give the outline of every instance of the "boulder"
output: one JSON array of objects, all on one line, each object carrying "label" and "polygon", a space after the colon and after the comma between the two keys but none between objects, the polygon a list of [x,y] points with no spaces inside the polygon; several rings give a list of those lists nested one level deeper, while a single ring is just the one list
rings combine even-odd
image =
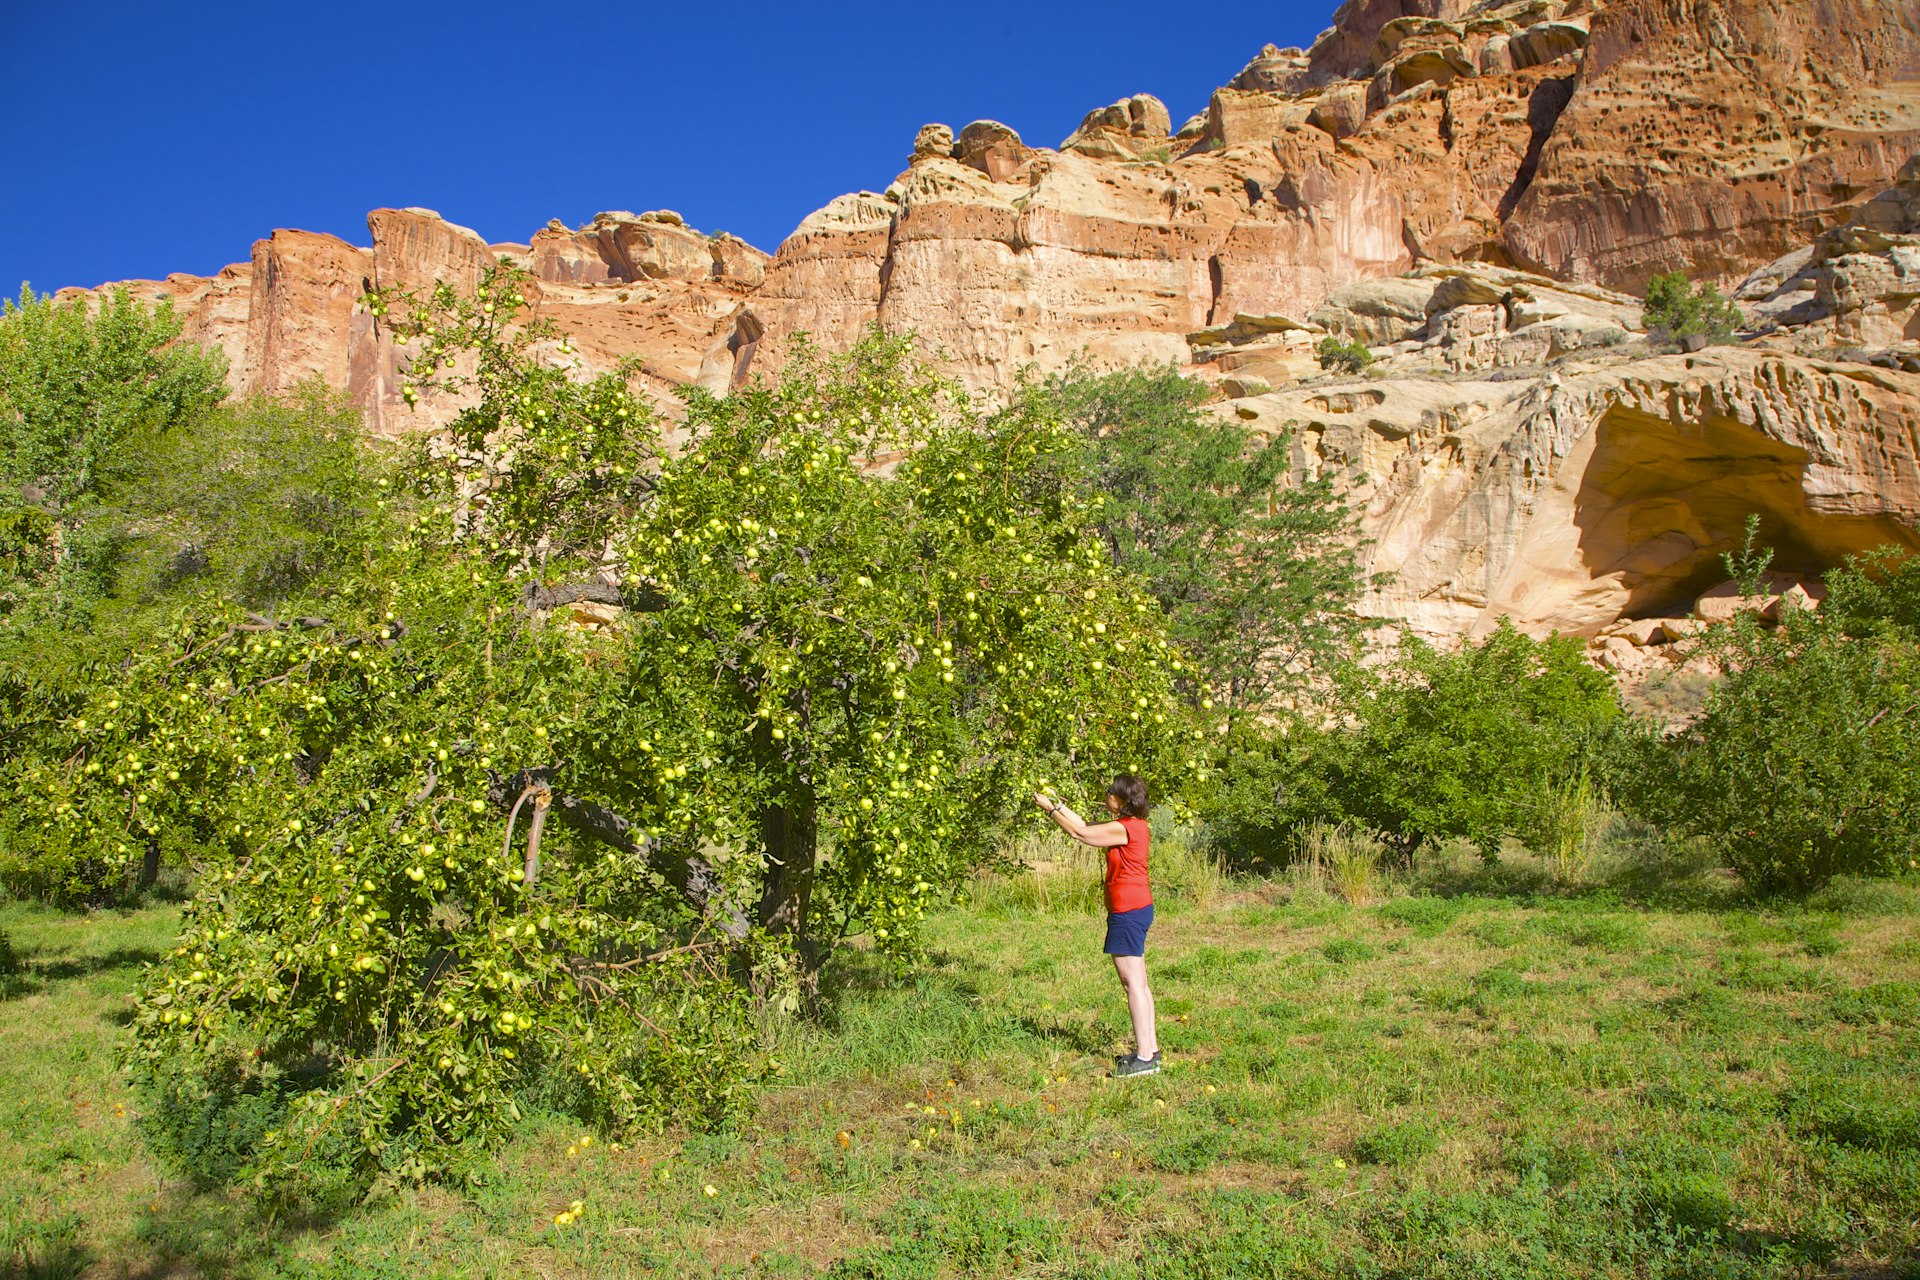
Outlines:
[{"label": "boulder", "polygon": [[1228,83],[1228,88],[1273,93],[1297,93],[1311,85],[1315,78],[1305,51],[1297,48],[1279,48],[1269,43],[1237,74]]},{"label": "boulder", "polygon": [[1796,578],[1781,574],[1769,574],[1764,578],[1760,594],[1745,594],[1739,584],[1731,580],[1722,582],[1698,596],[1693,611],[1694,617],[1704,623],[1727,623],[1744,614],[1770,619],[1776,616],[1782,592],[1801,585]]},{"label": "boulder", "polygon": [[1062,143],[1061,150],[1110,159],[1126,160],[1157,154],[1163,159],[1167,158],[1171,142],[1171,121],[1167,109],[1159,99],[1149,94],[1137,94],[1088,114],[1074,133]]},{"label": "boulder", "polygon": [[1438,280],[1402,277],[1367,281],[1334,291],[1327,300],[1308,314],[1307,321],[1330,332],[1372,345],[1383,345],[1408,339],[1426,324],[1430,304],[1439,285]]},{"label": "boulder", "polygon": [[1367,91],[1364,85],[1350,83],[1331,87],[1317,96],[1306,116],[1307,122],[1338,140],[1350,137],[1358,133],[1367,119]]},{"label": "boulder", "polygon": [[1242,372],[1227,375],[1221,378],[1217,384],[1224,395],[1231,399],[1263,395],[1269,393],[1273,388],[1267,380],[1255,374]]},{"label": "boulder", "polygon": [[1590,37],[1586,21],[1543,21],[1511,36],[1509,42],[1509,55],[1515,70],[1551,63],[1579,54],[1586,46]]},{"label": "boulder", "polygon": [[1607,628],[1603,635],[1620,638],[1637,647],[1649,647],[1664,643],[1668,638],[1661,619],[1626,619]]},{"label": "boulder", "polygon": [[921,127],[915,136],[912,154],[912,162],[933,158],[949,158],[954,154],[955,137],[952,129],[945,124],[931,123]]},{"label": "boulder", "polygon": [[1005,182],[1036,153],[1023,144],[1018,133],[1006,125],[990,120],[980,120],[963,127],[955,141],[953,154],[960,162],[985,174],[994,182]]},{"label": "boulder", "polygon": [[1597,646],[1600,664],[1608,670],[1616,672],[1625,671],[1639,664],[1637,646],[1621,636],[1605,636],[1598,641]]},{"label": "boulder", "polygon": [[1791,611],[1813,612],[1818,610],[1827,596],[1826,586],[1818,582],[1798,582],[1781,592],[1774,610],[1774,617],[1779,618]]}]

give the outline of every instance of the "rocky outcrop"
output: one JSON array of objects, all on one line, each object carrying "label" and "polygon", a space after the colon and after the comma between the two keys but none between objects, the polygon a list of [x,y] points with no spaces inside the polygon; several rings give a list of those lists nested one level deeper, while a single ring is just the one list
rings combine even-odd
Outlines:
[{"label": "rocky outcrop", "polygon": [[1137,94],[1089,113],[1078,128],[1061,146],[1062,151],[1074,151],[1096,158],[1122,161],[1144,158],[1170,159],[1173,125],[1167,107],[1151,94]]},{"label": "rocky outcrop", "polygon": [[[1057,150],[1034,146],[995,120],[921,129],[906,171],[879,190],[843,196],[807,218],[771,259],[734,238],[700,236],[670,212],[602,214],[580,229],[553,223],[524,246],[493,246],[419,211],[393,211],[372,236],[376,279],[465,278],[501,252],[528,263],[549,302],[594,330],[580,346],[597,360],[631,343],[659,389],[684,370],[717,388],[780,366],[798,333],[841,346],[868,324],[917,329],[973,387],[1001,388],[1027,363],[1053,368],[1085,352],[1106,360],[1178,358],[1186,334],[1249,316],[1308,316],[1340,291],[1431,265],[1507,261],[1538,275],[1636,291],[1652,271],[1679,268],[1732,281],[1850,218],[1920,145],[1920,15],[1887,0],[1350,0],[1309,50],[1266,47],[1178,131],[1160,100],[1141,93],[1091,112]],[[1904,326],[1905,254],[1861,247],[1827,273],[1838,332],[1878,341]],[[279,387],[305,373],[335,374],[349,335],[288,337],[271,319],[286,312],[280,285],[268,290],[261,351],[228,351],[243,384]],[[210,284],[167,285],[206,333],[231,337],[239,292]],[[1374,341],[1413,317],[1363,322],[1365,303],[1330,326]],[[387,379],[379,354],[357,365],[370,388]],[[1544,336],[1564,351],[1578,323]]]},{"label": "rocky outcrop", "polygon": [[1262,433],[1289,433],[1302,471],[1340,477],[1362,509],[1369,570],[1387,576],[1365,607],[1434,634],[1475,634],[1506,615],[1527,628],[1597,634],[1622,619],[1688,615],[1702,594],[1726,578],[1721,555],[1739,546],[1748,514],[1758,512],[1778,570],[1809,581],[1850,554],[1888,543],[1920,547],[1920,376],[1769,352],[1713,347],[1696,355],[1640,355],[1564,364],[1510,379],[1389,376],[1304,385],[1232,403],[1230,411]]},{"label": "rocky outcrop", "polygon": [[[177,302],[190,339],[225,346],[237,388],[276,391],[313,376],[348,389],[376,432],[397,433],[446,421],[451,404],[402,405],[406,355],[356,302],[365,285],[465,284],[501,256],[528,267],[537,310],[569,332],[582,376],[637,359],[637,384],[671,414],[688,382],[723,391],[782,368],[803,335],[831,350],[871,327],[917,332],[968,386],[997,393],[1027,367],[1182,362],[1213,382],[1241,420],[1293,435],[1301,470],[1340,476],[1363,505],[1374,569],[1391,574],[1368,607],[1439,635],[1481,630],[1499,616],[1594,634],[1614,664],[1672,642],[1719,581],[1718,557],[1757,508],[1788,572],[1810,582],[1840,555],[1888,540],[1913,544],[1920,389],[1920,25],[1920,9],[1892,0],[1347,0],[1311,49],[1265,48],[1177,130],[1163,102],[1143,92],[1090,112],[1056,150],[991,120],[921,128],[904,172],[811,213],[770,257],[734,237],[700,235],[670,211],[602,213],[580,228],[553,222],[524,244],[492,244],[426,210],[376,210],[368,246],[281,230],[219,276],[138,283]],[[1648,344],[1634,297],[1651,273],[1675,269],[1735,286],[1760,337],[1745,348],[1662,355]],[[1366,379],[1329,378],[1314,353],[1328,334],[1369,346],[1377,364]]]},{"label": "rocky outcrop", "polygon": [[[768,256],[732,235],[700,235],[673,213],[604,213],[577,230],[552,222],[527,244],[490,245],[476,233],[418,208],[374,210],[368,217],[370,246],[353,246],[333,236],[282,229],[256,244],[251,262],[228,267],[214,277],[173,276],[162,282],[128,282],[138,297],[172,299],[189,340],[222,347],[229,359],[229,381],[237,392],[279,393],[312,378],[348,393],[375,434],[404,434],[443,425],[457,408],[430,395],[411,408],[403,399],[407,353],[359,302],[370,286],[419,289],[440,281],[470,289],[486,266],[503,258],[528,268],[536,278],[536,306],[572,337],[573,357],[583,375],[612,369],[625,359],[639,360],[638,384],[669,415],[680,405],[675,390],[699,379],[702,363],[728,340],[747,297],[764,279]],[[61,296],[82,296],[92,291],[68,290]]]},{"label": "rocky outcrop", "polygon": [[1864,199],[1883,188],[1920,144],[1920,9],[1890,0],[1614,0],[1596,7],[1574,94],[1542,145],[1537,172],[1505,225],[1503,243],[1517,262],[1548,273],[1638,290],[1652,274],[1673,269],[1730,282],[1847,218]]},{"label": "rocky outcrop", "polygon": [[1907,163],[1895,184],[1866,203],[1851,220],[1823,234],[1816,243],[1787,254],[1750,275],[1734,296],[1747,302],[1756,324],[1771,333],[1783,334],[1799,349],[1843,348],[1883,354],[1889,364],[1920,369],[1920,157]]}]

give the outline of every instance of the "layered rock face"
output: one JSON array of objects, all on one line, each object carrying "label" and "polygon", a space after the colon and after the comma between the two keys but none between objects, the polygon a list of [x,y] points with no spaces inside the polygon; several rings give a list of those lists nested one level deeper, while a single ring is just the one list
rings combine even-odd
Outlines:
[{"label": "layered rock face", "polygon": [[1083,352],[1105,361],[1180,359],[1186,334],[1252,316],[1302,318],[1338,289],[1432,264],[1480,261],[1636,291],[1651,272],[1679,267],[1729,283],[1844,221],[1920,147],[1920,11],[1902,0],[1348,0],[1311,50],[1266,48],[1180,128],[1160,100],[1142,93],[1093,111],[1058,149],[1031,146],[996,121],[922,128],[905,171],[883,189],[842,196],[806,219],[771,259],[734,238],[698,236],[671,214],[604,214],[578,230],[553,223],[525,245],[492,246],[424,211],[378,211],[363,251],[298,232],[277,232],[253,263],[206,282],[183,278],[153,287],[179,297],[196,337],[223,341],[241,386],[279,388],[312,374],[351,381],[357,398],[390,430],[393,371],[369,328],[357,335],[339,283],[367,253],[382,285],[467,275],[491,254],[505,253],[533,269],[556,318],[581,326],[579,348],[592,368],[638,354],[654,393],[691,379],[722,389],[758,372],[777,372],[798,334],[841,347],[868,324],[919,331],[971,386],[1003,388],[1023,364],[1055,369]]},{"label": "layered rock face", "polygon": [[1897,182],[1861,207],[1857,215],[1803,247],[1752,273],[1736,293],[1771,342],[1794,349],[1853,348],[1871,350],[1881,363],[1920,372],[1920,156],[1904,166]]},{"label": "layered rock face", "polygon": [[1515,261],[1547,272],[1638,289],[1655,272],[1676,269],[1729,281],[1843,220],[1920,148],[1920,9],[1904,0],[1616,0],[1596,10],[1574,95],[1542,147],[1538,171],[1505,227],[1504,242]]},{"label": "layered rock face", "polygon": [[1775,353],[1713,348],[1693,355],[1643,355],[1566,365],[1516,380],[1383,377],[1291,389],[1233,402],[1234,412],[1259,431],[1290,434],[1302,468],[1343,477],[1362,512],[1369,568],[1387,580],[1366,604],[1367,611],[1436,635],[1479,633],[1506,616],[1528,630],[1597,634],[1623,618],[1689,617],[1700,597],[1727,577],[1720,556],[1740,546],[1748,513],[1758,513],[1780,570],[1810,579],[1852,554],[1890,543],[1920,547],[1920,377]]},{"label": "layered rock face", "polygon": [[[638,386],[669,414],[678,404],[674,391],[694,381],[707,354],[727,341],[744,298],[763,280],[768,256],[733,236],[702,236],[671,213],[604,213],[577,231],[552,222],[527,244],[496,244],[425,209],[381,209],[368,214],[370,245],[363,248],[324,234],[282,229],[255,244],[252,259],[206,278],[183,275],[125,283],[139,297],[171,299],[183,319],[184,338],[224,349],[234,390],[277,394],[313,378],[348,394],[375,434],[398,435],[445,425],[457,407],[430,397],[411,409],[402,400],[406,355],[358,301],[370,286],[419,289],[440,281],[471,289],[485,267],[502,258],[525,267],[534,274],[533,306],[570,335],[583,376],[613,369],[625,358],[639,360]],[[95,291],[67,290],[62,297]]]},{"label": "layered rock face", "polygon": [[[1676,636],[1719,587],[1719,560],[1756,509],[1796,586],[1848,553],[1889,541],[1915,545],[1920,399],[1920,8],[1899,0],[1350,0],[1311,49],[1266,48],[1182,124],[1148,93],[1092,110],[1058,148],[1035,147],[995,120],[921,128],[901,173],[881,189],[843,195],[806,218],[772,257],[732,237],[700,235],[671,213],[603,213],[583,228],[551,223],[524,244],[494,244],[425,210],[376,210],[366,248],[312,233],[280,230],[218,276],[137,283],[178,302],[189,339],[225,347],[236,388],[273,392],[315,376],[350,393],[375,431],[393,434],[444,423],[452,405],[402,406],[405,356],[356,301],[367,285],[466,284],[497,257],[526,266],[538,310],[570,333],[583,376],[636,357],[638,385],[670,414],[688,382],[723,391],[782,368],[803,333],[828,349],[848,346],[866,326],[917,331],[967,385],[997,393],[1025,367],[1177,361],[1215,383],[1229,412],[1267,432],[1291,432],[1302,471],[1337,475],[1361,503],[1373,569],[1389,575],[1367,608],[1437,636],[1475,633],[1500,617],[1597,636],[1614,658]],[[1674,268],[1733,287],[1762,334],[1740,348],[1662,355],[1648,345],[1634,296],[1652,273]],[[1367,378],[1328,378],[1313,349],[1328,334],[1367,344],[1380,362]]]},{"label": "layered rock face", "polygon": [[1227,324],[1235,315],[1302,316],[1337,288],[1429,263],[1485,261],[1637,292],[1652,273],[1679,268],[1726,284],[1844,220],[1920,147],[1920,12],[1903,0],[1484,0],[1349,0],[1312,50],[1267,48],[1177,132],[1160,102],[1142,94],[1092,113],[1058,151],[1030,147],[997,122],[923,129],[907,170],[883,191],[845,196],[808,218],[781,248],[741,321],[762,368],[778,366],[794,333],[841,345],[866,324],[915,329],[955,357],[964,380],[997,387],[1023,362],[1052,369],[1080,350],[1114,360],[1167,358],[1187,331]]}]

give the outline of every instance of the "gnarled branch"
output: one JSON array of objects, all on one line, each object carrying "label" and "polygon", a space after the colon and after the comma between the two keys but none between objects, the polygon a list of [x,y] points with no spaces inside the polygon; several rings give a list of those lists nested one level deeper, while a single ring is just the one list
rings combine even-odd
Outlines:
[{"label": "gnarled branch", "polygon": [[552,783],[556,765],[521,770],[507,777],[493,773],[489,794],[497,809],[517,808],[516,801],[542,789],[551,793],[551,814],[570,830],[620,851],[644,857],[694,908],[712,920],[715,929],[736,942],[746,936],[749,922],[741,908],[720,899],[721,879],[716,867],[696,855],[682,859],[666,856],[658,839],[641,835],[637,823],[602,805],[553,790]]}]

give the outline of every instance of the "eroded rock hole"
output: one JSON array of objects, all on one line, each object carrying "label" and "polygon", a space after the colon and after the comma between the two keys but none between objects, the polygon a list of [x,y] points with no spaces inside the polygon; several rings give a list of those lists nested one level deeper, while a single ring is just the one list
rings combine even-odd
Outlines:
[{"label": "eroded rock hole", "polygon": [[1619,407],[1597,424],[1593,453],[1580,478],[1573,509],[1580,557],[1593,580],[1612,579],[1622,594],[1619,614],[1628,617],[1687,616],[1699,595],[1728,578],[1723,556],[1741,546],[1749,514],[1760,515],[1760,543],[1774,549],[1772,571],[1813,581],[1851,556],[1889,543],[1920,547],[1920,536],[1890,516],[1814,510],[1807,499],[1805,451],[1770,438],[1737,421],[1724,419],[1678,422]]}]

